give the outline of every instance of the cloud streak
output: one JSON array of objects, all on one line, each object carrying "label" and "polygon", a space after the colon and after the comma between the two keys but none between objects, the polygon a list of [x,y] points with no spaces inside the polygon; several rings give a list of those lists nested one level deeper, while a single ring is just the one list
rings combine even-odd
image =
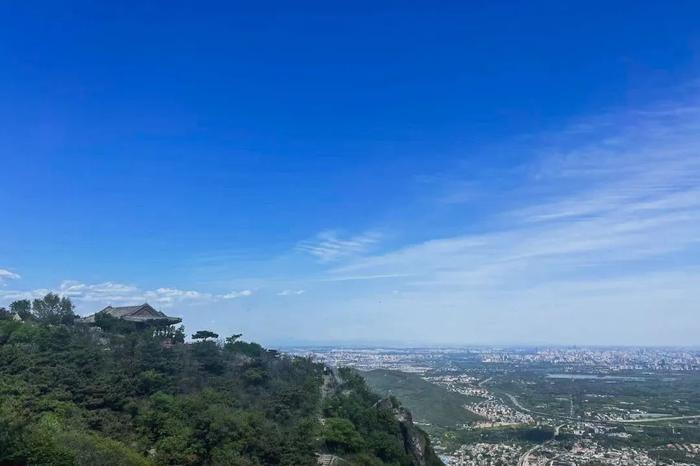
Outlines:
[{"label": "cloud streak", "polygon": [[[69,296],[91,311],[103,304],[123,304],[148,301],[163,307],[176,306],[180,309],[216,301],[220,306],[201,306],[194,317],[238,307],[256,309],[242,319],[251,331],[334,339],[380,339],[388,331],[406,340],[457,343],[526,343],[693,344],[700,329],[696,306],[700,298],[700,109],[691,105],[615,113],[580,122],[531,144],[538,157],[504,176],[497,189],[490,185],[493,174],[464,173],[465,183],[459,183],[459,170],[449,171],[449,184],[438,179],[426,188],[437,191],[404,208],[411,215],[402,235],[400,225],[391,225],[391,239],[406,242],[390,244],[389,239],[373,231],[352,235],[329,229],[295,245],[295,252],[276,262],[262,262],[260,281],[229,280],[223,274],[218,286],[240,287],[231,291],[214,293],[166,287],[151,289],[115,282],[91,284],[66,280],[55,291]],[[51,290],[14,291],[1,287],[0,298],[38,297]],[[459,214],[471,208],[473,190],[482,208],[462,220]],[[281,313],[277,296],[288,297]],[[437,237],[435,230],[452,232]],[[12,280],[7,270],[0,279]]]},{"label": "cloud streak", "polygon": [[285,289],[276,294],[279,296],[296,296],[301,295],[305,293],[305,290],[301,289],[295,290],[289,289]]},{"label": "cloud streak", "polygon": [[[700,109],[686,106],[677,111],[667,108],[662,111],[632,112],[581,125],[574,131],[566,130],[542,149],[538,161],[530,167],[520,185],[516,208],[491,214],[491,228],[474,233],[437,238],[408,245],[383,253],[348,260],[332,268],[329,280],[397,277],[402,293],[389,304],[381,300],[385,312],[415,313],[430,308],[454,322],[484,324],[493,316],[519,309],[503,321],[503,331],[520,335],[509,326],[529,328],[528,315],[537,315],[543,309],[550,309],[550,322],[559,322],[566,309],[581,309],[582,303],[595,303],[596,309],[605,309],[609,316],[627,316],[630,320],[640,308],[648,309],[647,321],[659,324],[667,315],[670,297],[681,311],[689,309],[691,298],[700,300],[700,214]],[[376,308],[378,300],[373,292],[353,305]],[[451,334],[452,329],[432,323],[434,334]]]},{"label": "cloud streak", "polygon": [[[470,273],[494,269],[517,269],[519,263],[535,267],[536,262],[558,260],[562,268],[595,263],[605,264],[613,260],[642,260],[696,247],[700,230],[700,136],[693,130],[700,127],[700,112],[684,107],[684,112],[663,111],[648,121],[622,130],[613,148],[606,142],[609,137],[600,135],[598,143],[563,155],[558,151],[544,157],[541,163],[548,166],[545,177],[538,173],[539,183],[554,185],[556,194],[504,215],[504,228],[480,234],[457,236],[423,242],[382,255],[365,258],[337,269],[343,272],[361,271],[380,276],[398,274],[409,265],[414,270],[420,267],[427,273],[457,271],[460,275],[468,268]],[[587,138],[595,140],[595,132],[590,127]],[[581,187],[577,189],[566,189],[566,183]],[[678,114],[688,118],[679,121]],[[663,117],[669,112],[673,118]]]},{"label": "cloud streak", "polygon": [[252,296],[253,294],[252,290],[245,289],[245,290],[236,291],[232,291],[228,293],[219,296],[223,299],[237,299],[239,298]]},{"label": "cloud streak", "polygon": [[319,233],[312,239],[300,242],[296,248],[297,250],[311,255],[315,257],[321,262],[330,262],[349,257],[364,254],[375,244],[380,240],[381,235],[375,232],[369,232],[359,235],[347,238],[341,238],[337,232],[330,230]]},{"label": "cloud streak", "polygon": [[124,284],[110,281],[94,284],[89,284],[71,280],[65,280],[56,288],[43,288],[23,291],[19,290],[0,290],[0,298],[6,300],[29,299],[40,298],[50,292],[65,296],[89,309],[103,305],[119,305],[149,302],[164,307],[169,307],[176,304],[208,301],[216,298],[214,295],[197,291],[163,287],[152,290],[144,290],[134,285]]},{"label": "cloud streak", "polygon": [[19,279],[22,277],[20,275],[9,270],[0,268],[0,282],[4,281],[5,280],[14,280]]},{"label": "cloud streak", "polygon": [[341,273],[348,268],[343,268],[337,269],[338,275],[329,277],[323,278],[319,281],[328,282],[359,281],[375,280],[400,278],[409,277],[415,274],[398,273],[394,273],[362,275],[346,275]]}]

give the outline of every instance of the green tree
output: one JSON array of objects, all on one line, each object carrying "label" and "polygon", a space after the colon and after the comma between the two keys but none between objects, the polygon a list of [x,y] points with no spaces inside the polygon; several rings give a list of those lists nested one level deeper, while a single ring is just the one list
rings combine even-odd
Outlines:
[{"label": "green tree", "polygon": [[39,322],[50,324],[72,324],[75,319],[75,315],[73,311],[74,307],[72,303],[68,297],[60,297],[56,294],[52,293],[48,293],[44,298],[34,300],[32,306],[33,312]]},{"label": "green tree", "polygon": [[176,343],[180,344],[184,343],[185,339],[185,329],[183,325],[176,327],[173,325],[169,325],[164,327],[157,327],[153,332],[153,336],[160,339],[164,340],[168,340],[174,344]]},{"label": "green tree", "polygon": [[202,340],[206,341],[211,338],[211,339],[215,339],[219,336],[218,334],[208,330],[199,330],[194,334],[192,335],[192,339],[197,340]]},{"label": "green tree", "polygon": [[232,345],[243,335],[241,334],[234,334],[231,336],[226,338],[225,341],[225,347],[231,345]]},{"label": "green tree", "polygon": [[173,331],[172,336],[172,341],[175,343],[184,343],[185,339],[185,329],[184,325],[181,325]]},{"label": "green tree", "polygon": [[352,422],[343,418],[328,418],[325,423],[324,430],[324,435],[326,444],[332,451],[349,453],[361,450],[363,446],[363,441],[362,437],[357,431]]},{"label": "green tree", "polygon": [[[129,322],[114,318],[100,319],[101,331],[90,331],[84,326],[52,325],[43,322],[54,321],[61,302],[52,297],[36,307],[47,313],[26,322],[0,319],[0,465],[77,466],[164,466],[168,465],[315,466],[318,451],[338,452],[351,464],[374,466],[409,466],[414,464],[404,451],[400,428],[391,410],[377,405],[378,397],[367,390],[362,378],[351,371],[341,371],[339,385],[321,397],[323,367],[309,359],[295,358],[269,351],[256,343],[239,341],[236,334],[222,347],[217,343],[215,333],[203,330],[193,344],[163,345],[165,339],[179,340],[185,335],[181,328],[140,325],[122,326],[114,324]],[[319,414],[328,420],[321,426]]]},{"label": "green tree", "polygon": [[28,319],[32,317],[31,308],[31,302],[27,299],[22,300],[17,300],[10,304],[10,311],[15,314],[17,314],[23,321]]},{"label": "green tree", "polygon": [[254,342],[246,342],[237,340],[243,335],[241,334],[235,334],[225,339],[224,349],[228,352],[235,353],[240,353],[250,357],[260,357],[266,350],[260,345]]},{"label": "green tree", "polygon": [[9,311],[5,308],[4,307],[0,307],[0,320],[8,320],[12,319],[13,315],[13,313]]}]

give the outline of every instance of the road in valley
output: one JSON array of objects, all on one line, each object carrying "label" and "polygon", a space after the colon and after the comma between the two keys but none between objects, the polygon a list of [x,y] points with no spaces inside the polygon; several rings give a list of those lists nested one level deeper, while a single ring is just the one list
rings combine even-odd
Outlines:
[{"label": "road in valley", "polygon": [[524,453],[520,458],[518,464],[518,466],[529,466],[529,456],[537,450],[543,447],[546,444],[539,444],[541,445],[536,445],[531,448]]},{"label": "road in valley", "polygon": [[490,377],[478,383],[479,388],[480,387],[487,383],[493,379],[493,377]]},{"label": "road in valley", "polygon": [[624,424],[633,424],[653,422],[674,421],[700,419],[700,415],[676,416],[645,418],[617,420],[607,420],[583,419],[571,416],[564,416],[534,411],[525,407],[518,401],[516,397],[506,392],[502,392],[512,403],[517,408],[525,412],[553,419],[577,421],[578,422],[587,422],[611,425]]}]

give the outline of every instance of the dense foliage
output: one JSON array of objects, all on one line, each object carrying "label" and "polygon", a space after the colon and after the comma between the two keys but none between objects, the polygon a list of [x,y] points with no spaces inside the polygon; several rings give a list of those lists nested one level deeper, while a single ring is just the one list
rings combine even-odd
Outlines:
[{"label": "dense foliage", "polygon": [[[381,398],[370,390],[363,377],[351,370],[346,368],[340,370],[339,376],[342,383],[334,395],[326,398],[323,405],[324,425],[324,440],[328,449],[337,452],[359,464],[376,465],[389,464],[412,465],[415,461],[399,439],[407,437],[401,433],[401,425],[397,422],[392,409],[377,409]],[[430,448],[423,460],[427,466],[442,465]],[[400,403],[394,398],[390,399],[391,408],[398,408]]]},{"label": "dense foliage", "polygon": [[74,324],[66,317],[71,304],[51,296],[49,303],[29,312],[22,303],[12,310],[25,312],[22,318],[6,310],[0,317],[0,465],[314,465],[320,452],[340,454],[352,459],[355,465],[411,464],[400,440],[398,424],[390,412],[373,407],[378,398],[369,392],[361,379],[347,372],[343,390],[322,399],[321,386],[324,368],[306,359],[288,357],[241,340],[237,334],[221,342],[205,331],[195,343],[185,343],[184,329],[139,327],[104,315],[96,320],[98,327]]},{"label": "dense foliage", "polygon": [[379,394],[391,393],[400,399],[403,405],[410,409],[416,418],[429,424],[428,431],[437,432],[441,429],[456,430],[462,425],[483,419],[481,417],[463,408],[464,405],[480,401],[479,398],[471,397],[448,389],[440,385],[428,382],[418,374],[382,369],[378,369],[364,372],[363,376],[373,391]]}]

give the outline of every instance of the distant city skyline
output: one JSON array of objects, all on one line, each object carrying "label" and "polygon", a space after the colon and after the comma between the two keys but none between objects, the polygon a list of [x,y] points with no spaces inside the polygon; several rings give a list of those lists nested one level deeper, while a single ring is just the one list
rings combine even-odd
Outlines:
[{"label": "distant city skyline", "polygon": [[536,4],[412,4],[392,2],[273,4],[262,6],[169,3],[167,7],[134,4],[10,5],[0,21],[0,93],[0,306],[53,291],[71,298],[81,316],[109,305],[148,304],[182,318],[189,334],[206,327],[224,336],[236,333],[268,345],[318,344],[473,345],[699,345],[700,324],[700,30],[696,24],[700,6],[690,2],[546,3]]}]

